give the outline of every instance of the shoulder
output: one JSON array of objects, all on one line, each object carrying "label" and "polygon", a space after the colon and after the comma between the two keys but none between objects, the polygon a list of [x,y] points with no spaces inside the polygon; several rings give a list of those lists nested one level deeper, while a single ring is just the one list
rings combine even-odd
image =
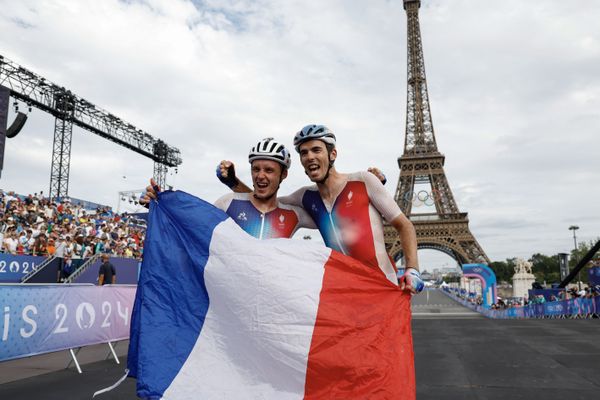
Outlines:
[{"label": "shoulder", "polygon": [[227,193],[215,201],[214,205],[225,212],[233,200],[249,201],[249,193]]},{"label": "shoulder", "polygon": [[300,207],[302,205],[302,201],[304,196],[307,192],[318,191],[316,184],[310,186],[301,187],[301,188],[286,196],[278,197],[279,202],[282,203]]},{"label": "shoulder", "polygon": [[289,196],[297,195],[301,195],[300,196],[307,192],[311,192],[318,191],[317,185],[315,183],[314,185],[310,185],[302,187],[298,189]]},{"label": "shoulder", "polygon": [[349,172],[347,181],[361,181],[369,183],[376,182],[380,182],[378,178],[371,173],[367,171],[358,171],[356,172],[350,173]]}]

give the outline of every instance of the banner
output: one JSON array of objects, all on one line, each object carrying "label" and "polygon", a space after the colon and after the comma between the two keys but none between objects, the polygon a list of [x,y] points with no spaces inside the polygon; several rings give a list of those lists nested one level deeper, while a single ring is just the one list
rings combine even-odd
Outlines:
[{"label": "banner", "polygon": [[45,257],[41,256],[16,255],[6,254],[0,254],[0,282],[7,282],[5,283],[13,282],[20,282],[22,277],[37,269],[37,266],[41,264],[45,259]]},{"label": "banner", "polygon": [[478,312],[489,318],[497,319],[520,318],[537,318],[567,316],[589,316],[600,313],[600,296],[589,298],[578,298],[569,300],[549,302],[542,304],[532,304],[527,306],[496,310],[492,309],[488,309],[472,303],[459,297],[451,289],[443,288],[442,292],[466,307]]},{"label": "banner", "polygon": [[24,285],[0,285],[0,309],[3,313],[0,322],[0,361],[112,341],[128,339],[131,313],[136,290],[136,286],[126,286],[58,285],[38,286],[22,284]]}]

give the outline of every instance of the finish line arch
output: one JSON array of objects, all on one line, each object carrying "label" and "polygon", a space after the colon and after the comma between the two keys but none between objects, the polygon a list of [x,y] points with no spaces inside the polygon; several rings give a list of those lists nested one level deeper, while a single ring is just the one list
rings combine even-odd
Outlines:
[{"label": "finish line arch", "polygon": [[[417,250],[431,249],[439,251],[453,258],[461,267],[464,277],[473,278],[480,280],[482,288],[482,292],[483,306],[488,308],[497,301],[497,282],[495,273],[490,267],[485,264],[479,263],[468,263],[466,257],[462,255],[459,249],[455,249],[444,243],[418,243]],[[397,264],[403,256],[401,249],[391,256]]]},{"label": "finish line arch", "polygon": [[497,301],[497,283],[495,274],[491,268],[484,264],[463,264],[462,267],[464,277],[480,279],[482,289],[483,306],[488,308]]}]

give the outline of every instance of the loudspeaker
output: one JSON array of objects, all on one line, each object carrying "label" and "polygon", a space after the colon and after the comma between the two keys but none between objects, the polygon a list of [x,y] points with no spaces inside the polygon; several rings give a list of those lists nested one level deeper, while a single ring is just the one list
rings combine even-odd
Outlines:
[{"label": "loudspeaker", "polygon": [[7,130],[6,135],[7,138],[12,138],[16,136],[21,130],[27,120],[28,116],[22,112],[18,112],[16,117],[12,124],[11,125]]}]

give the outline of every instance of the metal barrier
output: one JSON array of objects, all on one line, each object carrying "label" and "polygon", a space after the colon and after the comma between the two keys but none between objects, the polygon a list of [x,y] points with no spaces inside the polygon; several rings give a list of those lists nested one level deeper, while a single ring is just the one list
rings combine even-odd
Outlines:
[{"label": "metal barrier", "polygon": [[529,318],[542,319],[586,319],[599,318],[600,312],[600,297],[586,298],[579,298],[568,300],[548,302],[541,304],[532,304],[527,306],[504,309],[490,309],[469,302],[459,297],[447,290],[441,290],[445,294],[461,304],[489,318],[498,319],[525,319]]}]

